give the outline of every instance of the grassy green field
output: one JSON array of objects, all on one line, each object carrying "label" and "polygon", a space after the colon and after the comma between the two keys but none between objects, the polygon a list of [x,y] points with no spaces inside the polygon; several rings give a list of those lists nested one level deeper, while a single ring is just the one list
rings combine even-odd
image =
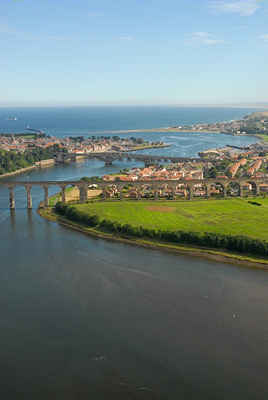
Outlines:
[{"label": "grassy green field", "polygon": [[116,221],[122,224],[129,224],[135,226],[141,226],[151,229],[192,231],[197,232],[210,232],[234,235],[241,235],[264,240],[268,240],[268,199],[259,198],[251,199],[249,201],[255,201],[261,204],[260,206],[250,204],[247,199],[238,199],[199,201],[132,201],[110,202],[99,202],[84,204],[78,204],[73,206],[84,213],[91,214],[97,214],[100,218],[112,221]]}]

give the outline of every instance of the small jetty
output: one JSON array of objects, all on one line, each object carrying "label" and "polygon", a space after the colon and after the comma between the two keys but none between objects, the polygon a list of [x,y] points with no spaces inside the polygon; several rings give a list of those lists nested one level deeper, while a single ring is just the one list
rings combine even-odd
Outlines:
[{"label": "small jetty", "polygon": [[40,134],[44,134],[45,132],[39,129],[36,129],[27,127],[26,130],[29,131]]},{"label": "small jetty", "polygon": [[240,150],[250,150],[250,147],[248,146],[243,146],[229,145],[227,143],[226,147],[231,148],[237,149]]}]

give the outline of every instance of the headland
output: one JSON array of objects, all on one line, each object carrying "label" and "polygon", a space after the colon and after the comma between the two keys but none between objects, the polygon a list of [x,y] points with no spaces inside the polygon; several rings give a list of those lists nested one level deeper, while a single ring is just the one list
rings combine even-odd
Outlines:
[{"label": "headland", "polygon": [[261,112],[255,112],[251,114],[247,115],[241,120],[236,120],[226,121],[211,123],[198,123],[190,125],[178,125],[165,127],[161,127],[140,129],[133,129],[119,130],[107,131],[104,133],[111,134],[145,133],[205,133],[220,133],[240,136],[249,134],[252,135],[268,135],[268,111],[263,111]]}]

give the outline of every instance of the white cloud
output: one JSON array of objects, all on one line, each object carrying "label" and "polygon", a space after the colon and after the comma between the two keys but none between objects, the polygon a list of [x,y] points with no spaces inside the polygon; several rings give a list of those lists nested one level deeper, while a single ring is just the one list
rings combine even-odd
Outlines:
[{"label": "white cloud", "polygon": [[260,1],[262,0],[212,0],[214,1],[210,1],[210,8],[215,11],[221,13],[235,13],[240,15],[241,16],[250,16],[254,14],[260,7]]},{"label": "white cloud", "polygon": [[259,37],[259,38],[264,41],[268,43],[268,34],[264,34]]},{"label": "white cloud", "polygon": [[224,40],[215,38],[214,36],[207,32],[193,32],[187,40],[186,38],[186,43],[191,44],[195,44],[211,46],[224,43]]}]

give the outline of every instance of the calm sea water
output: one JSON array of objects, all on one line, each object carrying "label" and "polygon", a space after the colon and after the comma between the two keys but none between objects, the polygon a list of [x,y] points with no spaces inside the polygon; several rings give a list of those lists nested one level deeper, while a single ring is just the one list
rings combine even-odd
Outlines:
[{"label": "calm sea water", "polygon": [[[0,186],[0,304],[1,308],[0,329],[0,399],[59,400],[149,399],[176,400],[184,399],[213,400],[264,400],[268,398],[267,370],[268,366],[268,310],[267,273],[189,257],[179,256],[91,238],[64,228],[39,217],[35,209],[43,198],[42,189],[34,188],[33,193],[34,210],[27,213],[25,189],[16,188],[16,211],[11,213],[8,208],[8,192]],[[108,168],[98,161],[78,163],[30,172],[15,179],[36,180],[77,179],[85,175],[101,175],[125,167],[126,163],[118,163]],[[204,136],[193,136],[189,149],[193,152],[199,150]],[[192,120],[200,118],[193,113]],[[227,111],[223,109],[222,120]]]},{"label": "calm sea water", "polygon": [[[109,130],[156,128],[177,125],[191,124],[200,122],[204,123],[208,122],[227,121],[241,118],[245,115],[258,110],[250,108],[229,108],[185,107],[167,107],[162,106],[142,107],[87,107],[29,108],[0,108],[0,132],[20,132],[25,129],[28,125],[32,128],[45,130],[47,133],[59,136],[63,136],[72,134],[85,135],[95,132],[103,132]],[[16,117],[17,121],[11,121],[7,119],[10,117]]]}]

